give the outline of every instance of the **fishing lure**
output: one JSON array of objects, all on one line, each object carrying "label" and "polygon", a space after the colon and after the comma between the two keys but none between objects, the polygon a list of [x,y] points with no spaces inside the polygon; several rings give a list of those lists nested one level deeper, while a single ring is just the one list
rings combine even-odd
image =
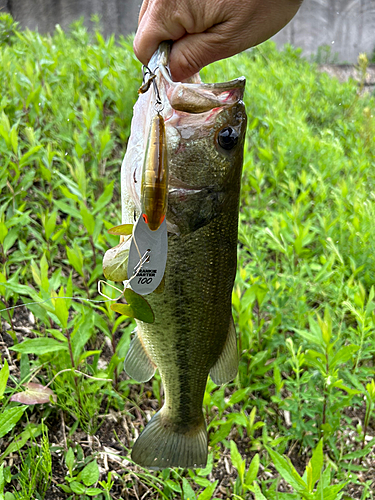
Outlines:
[{"label": "fishing lure", "polygon": [[129,251],[128,270],[128,276],[132,276],[131,286],[134,291],[142,295],[152,293],[161,283],[166,266],[168,242],[166,222],[166,216],[168,200],[168,167],[166,137],[164,119],[162,115],[163,106],[159,93],[154,74],[146,67],[144,74],[144,82],[141,88],[141,93],[145,93],[152,83],[155,96],[154,109],[156,113],[151,121],[146,148],[142,171],[141,192],[141,214],[134,227],[132,240]]},{"label": "fishing lure", "polygon": [[164,120],[159,111],[152,120],[146,150],[145,160],[143,166],[141,189],[141,210],[144,221],[148,226],[151,231],[157,230],[165,219],[167,209],[168,193],[168,168]]},{"label": "fishing lure", "polygon": [[141,215],[151,231],[156,231],[160,226],[165,218],[167,208],[168,194],[168,169],[166,139],[164,119],[161,113],[163,109],[163,105],[160,96],[154,73],[146,66],[142,67],[143,77],[143,83],[138,92],[145,93],[152,84],[155,96],[155,100],[154,107],[156,114],[151,121],[142,172],[141,193]]}]

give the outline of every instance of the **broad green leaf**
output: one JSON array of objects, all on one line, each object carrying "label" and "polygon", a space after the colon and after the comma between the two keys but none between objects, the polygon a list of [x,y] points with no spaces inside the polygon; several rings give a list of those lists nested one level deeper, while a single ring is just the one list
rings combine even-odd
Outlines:
[{"label": "broad green leaf", "polygon": [[210,441],[210,445],[212,446],[217,443],[223,441],[223,439],[227,438],[232,427],[232,422],[227,422],[225,423],[220,425],[218,429],[212,437]]},{"label": "broad green leaf", "polygon": [[254,499],[257,500],[267,500],[265,496],[262,493],[257,483],[256,482],[252,488],[252,490],[254,494]]},{"label": "broad green leaf", "polygon": [[87,190],[88,178],[86,174],[85,163],[82,159],[80,160],[76,157],[74,156],[73,158],[75,166],[74,171],[72,170],[73,175],[78,184],[79,192],[84,200],[87,198]]},{"label": "broad green leaf", "polygon": [[212,494],[213,495],[218,483],[217,479],[216,481],[209,486],[201,493],[199,495],[197,500],[209,500],[212,498]]},{"label": "broad green leaf", "polygon": [[197,474],[200,476],[205,476],[209,475],[212,471],[213,467],[213,454],[211,451],[208,456],[207,463],[206,467],[197,471]]},{"label": "broad green leaf", "polygon": [[232,440],[230,443],[231,459],[233,466],[237,469],[240,479],[242,485],[243,481],[246,463],[242,458],[238,450],[236,443]]},{"label": "broad green leaf", "polygon": [[0,133],[1,135],[4,139],[5,140],[8,147],[11,146],[10,141],[9,135],[10,133],[10,122],[8,116],[2,110],[2,113],[0,121]]},{"label": "broad green leaf", "polygon": [[313,452],[312,457],[308,465],[312,466],[311,467],[311,482],[309,485],[309,491],[312,492],[316,482],[317,482],[320,477],[322,471],[324,458],[323,455],[323,439],[321,439]]},{"label": "broad green leaf", "polygon": [[345,363],[350,359],[352,358],[354,353],[358,351],[359,347],[355,345],[348,345],[340,348],[339,350],[334,356],[330,362],[330,368],[332,369],[336,367],[337,365]]},{"label": "broad green leaf", "polygon": [[238,403],[246,398],[247,400],[247,395],[250,391],[250,389],[248,388],[243,388],[245,389],[240,389],[233,393],[228,402],[228,405],[231,406]]},{"label": "broad green leaf", "polygon": [[9,368],[7,360],[5,358],[4,363],[2,368],[0,371],[0,400],[1,400],[5,391],[5,390],[9,376]]},{"label": "broad green leaf", "polygon": [[11,350],[18,352],[30,354],[41,355],[62,350],[68,350],[68,344],[60,342],[54,339],[48,338],[44,338],[28,339],[19,344],[16,345],[9,348]]},{"label": "broad green leaf", "polygon": [[255,354],[252,358],[249,367],[249,371],[250,373],[253,368],[261,363],[263,365],[265,361],[269,354],[270,353],[266,350],[262,351],[260,351]]},{"label": "broad green leaf", "polygon": [[198,476],[196,476],[195,475],[194,480],[197,485],[204,487],[202,488],[206,488],[212,484],[210,480],[206,478]]},{"label": "broad green leaf", "polygon": [[2,410],[0,414],[0,439],[13,429],[22,416],[27,406],[17,406],[10,408],[5,408],[5,410]]},{"label": "broad green leaf", "polygon": [[44,146],[40,145],[37,145],[32,148],[22,156],[19,163],[20,167],[22,167],[31,161],[33,156]]},{"label": "broad green leaf", "polygon": [[[79,195],[72,193],[70,189],[69,189],[65,186],[59,186],[59,187],[64,198],[72,199],[73,200],[78,203],[81,198],[80,192]],[[69,178],[68,178],[64,176],[66,180],[66,182],[69,182]]]},{"label": "broad green leaf", "polygon": [[113,143],[111,140],[111,134],[109,126],[108,125],[105,129],[99,132],[100,142],[100,146],[99,157],[102,158],[106,151],[107,155],[113,145]]},{"label": "broad green leaf", "polygon": [[132,234],[134,225],[132,224],[124,224],[116,226],[115,226],[109,229],[108,232],[109,234],[116,235],[130,235]]},{"label": "broad green leaf", "polygon": [[41,279],[40,270],[37,264],[32,259],[30,266],[33,278],[38,287],[41,288]]},{"label": "broad green leaf", "polygon": [[94,484],[98,481],[100,475],[98,466],[96,460],[94,460],[84,467],[84,469],[80,472],[79,477],[86,486],[90,486]]},{"label": "broad green leaf", "polygon": [[50,284],[48,274],[48,270],[49,268],[47,259],[44,253],[40,261],[40,268],[41,286],[45,292],[49,291]]},{"label": "broad green leaf", "polygon": [[65,463],[67,466],[70,472],[72,471],[75,459],[74,454],[74,453],[71,447],[70,446],[65,456]]},{"label": "broad green leaf", "polygon": [[46,221],[44,227],[46,240],[48,241],[54,231],[56,226],[57,212],[55,209],[49,216]]},{"label": "broad green leaf", "polygon": [[4,490],[5,483],[4,472],[4,464],[3,462],[0,466],[0,500],[2,495],[2,494]]},{"label": "broad green leaf", "polygon": [[17,393],[11,396],[10,400],[13,401],[28,405],[35,404],[41,404],[50,402],[51,395],[55,402],[57,398],[54,392],[49,388],[37,383],[30,382],[24,385],[26,389],[25,391]]},{"label": "broad green leaf", "polygon": [[326,346],[328,346],[331,340],[332,334],[332,321],[330,313],[328,307],[325,307],[324,316],[323,320],[317,313],[317,317],[320,328],[321,328],[323,340]]},{"label": "broad green leaf", "polygon": [[18,149],[18,137],[17,130],[16,126],[13,126],[10,133],[10,140],[14,154],[17,155]]},{"label": "broad green leaf", "polygon": [[275,365],[273,371],[275,387],[275,388],[278,394],[283,387],[285,382],[283,381],[281,377],[281,373],[279,368],[278,365]]},{"label": "broad green leaf", "polygon": [[[7,283],[7,279],[5,275],[0,271],[0,283]],[[5,286],[1,286],[0,284],[0,295],[5,296],[6,290]]]},{"label": "broad green leaf", "polygon": [[55,338],[60,341],[65,342],[67,341],[66,337],[64,335],[60,330],[54,329],[46,329],[46,332],[49,333]]},{"label": "broad green leaf", "polygon": [[303,480],[306,482],[308,491],[311,492],[313,491],[313,485],[314,485],[313,481],[313,477],[311,461],[307,464],[303,478]]},{"label": "broad green leaf", "polygon": [[94,328],[94,318],[93,314],[86,314],[88,315],[83,315],[81,320],[77,323],[72,334],[72,348],[74,359],[77,360],[81,354],[84,347],[93,334]]},{"label": "broad green leaf", "polygon": [[55,200],[54,198],[53,202],[61,211],[73,217],[77,220],[81,219],[80,218],[80,212],[74,207],[72,205],[61,200]]},{"label": "broad green leaf", "polygon": [[73,248],[66,247],[67,256],[69,261],[69,262],[72,266],[80,275],[80,276],[84,277],[83,266],[83,256],[82,252],[80,248],[76,243]]},{"label": "broad green leaf", "polygon": [[17,283],[15,279],[9,279],[4,286],[8,289],[15,293],[22,295],[32,296],[32,289],[28,286]]},{"label": "broad green leaf", "polygon": [[279,455],[277,452],[266,446],[266,449],[270,456],[276,469],[285,481],[293,487],[296,491],[302,490],[306,490],[306,484],[299,475],[293,466],[290,461],[286,460],[283,456]]},{"label": "broad green leaf", "polygon": [[314,496],[317,500],[323,499],[326,500],[339,500],[342,496],[337,496],[340,491],[350,482],[348,481],[342,483],[334,485],[330,485],[331,476],[330,471],[330,467],[327,467],[323,474],[321,479],[318,484],[316,492]]},{"label": "broad green leaf", "polygon": [[[374,402],[375,398],[375,382],[373,378],[370,383],[366,384],[366,390],[368,393],[370,400]],[[1,393],[0,391],[0,395],[1,397]]]},{"label": "broad green leaf", "polygon": [[63,287],[61,287],[59,291],[59,293],[58,297],[54,297],[52,301],[55,311],[54,311],[61,324],[61,325],[65,330],[67,327],[69,315],[69,311],[66,304],[65,293]]},{"label": "broad green leaf", "polygon": [[142,296],[137,294],[133,291],[128,288],[125,292],[124,296],[128,304],[120,304],[116,303],[111,305],[112,310],[124,315],[135,318],[147,323],[154,323],[154,314],[151,308],[146,300]]},{"label": "broad green leaf", "polygon": [[4,240],[3,245],[3,249],[4,253],[6,253],[12,248],[14,244],[19,238],[20,234],[20,229],[17,227],[13,227],[8,233],[5,237]]},{"label": "broad green leaf", "polygon": [[69,494],[73,492],[72,491],[68,486],[64,484],[59,484],[58,482],[57,486],[63,490],[64,492]]},{"label": "broad green leaf", "polygon": [[171,480],[166,480],[165,483],[168,487],[170,489],[179,493],[183,492],[179,484]]},{"label": "broad green leaf", "polygon": [[81,202],[80,213],[82,217],[83,223],[89,235],[92,236],[95,228],[95,220],[93,215],[86,206],[82,203]]},{"label": "broad green leaf", "polygon": [[184,500],[196,500],[196,496],[193,490],[185,477],[182,481],[183,489]]},{"label": "broad green leaf", "polygon": [[320,344],[323,348],[324,347],[324,343],[322,335],[322,331],[320,327],[319,322],[315,321],[310,315],[309,320],[309,325],[311,333],[317,337],[319,340],[320,338]]},{"label": "broad green leaf", "polygon": [[94,488],[87,488],[85,491],[85,495],[91,496],[95,496],[103,493],[103,490],[99,489],[100,488],[96,488],[92,487]]},{"label": "broad green leaf", "polygon": [[21,381],[28,380],[30,375],[31,369],[30,362],[28,354],[21,354],[20,365],[20,379]]},{"label": "broad green leaf", "polygon": [[322,346],[322,338],[315,335],[314,334],[304,330],[300,330],[298,329],[292,328],[292,330],[305,339],[309,342],[316,345],[321,346]]},{"label": "broad green leaf", "polygon": [[8,233],[8,229],[4,222],[0,222],[0,244],[2,245],[4,241],[4,239]]},{"label": "broad green leaf", "polygon": [[366,317],[369,317],[375,308],[375,302],[373,301],[375,294],[375,290],[373,285],[370,290],[370,291],[366,307],[365,311],[366,315]]},{"label": "broad green leaf", "polygon": [[119,314],[130,317],[135,318],[136,314],[130,305],[114,303],[115,304],[111,304],[110,308]]},{"label": "broad green leaf", "polygon": [[[71,272],[68,279],[66,286],[66,296],[68,297],[72,297],[73,295],[73,287],[72,272]],[[72,301],[72,299],[70,298],[66,298],[66,305],[68,309],[70,308]]]},{"label": "broad green leaf", "polygon": [[324,376],[326,372],[326,368],[322,360],[324,359],[324,355],[314,350],[310,349],[306,351],[305,356],[305,360],[307,365],[317,368],[321,373]]},{"label": "broad green leaf", "polygon": [[12,453],[16,452],[22,448],[26,444],[29,439],[37,437],[42,433],[42,424],[37,425],[33,424],[27,424],[26,429],[13,440],[6,449],[0,456],[0,460],[2,460]]},{"label": "broad green leaf", "polygon": [[245,481],[244,481],[246,485],[251,486],[256,479],[259,471],[259,465],[260,463],[259,458],[259,454],[255,454],[251,462],[248,470],[245,477]]},{"label": "broad green leaf", "polygon": [[84,494],[85,490],[85,488],[82,484],[77,481],[74,481],[69,484],[71,485],[69,485],[72,491],[77,494]]},{"label": "broad green leaf", "polygon": [[97,213],[103,209],[111,200],[113,195],[114,181],[111,181],[105,188],[102,194],[96,202],[94,206],[93,214],[95,215]]}]

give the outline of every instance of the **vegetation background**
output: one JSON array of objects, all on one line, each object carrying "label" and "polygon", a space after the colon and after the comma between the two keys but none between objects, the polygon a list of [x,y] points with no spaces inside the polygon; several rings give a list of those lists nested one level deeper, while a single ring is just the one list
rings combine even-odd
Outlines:
[{"label": "vegetation background", "polygon": [[[133,327],[131,318],[117,315],[97,292],[97,280],[102,278],[102,255],[119,241],[106,230],[120,223],[119,171],[128,138],[133,105],[142,72],[127,40],[101,37],[99,26],[92,37],[79,22],[66,33],[57,26],[53,36],[18,30],[11,17],[0,14],[0,289],[2,313],[0,392],[0,499],[206,499],[215,498],[305,500],[372,499],[375,479],[374,459],[375,431],[372,413],[375,400],[375,315],[374,311],[375,249],[375,139],[374,96],[361,93],[368,63],[365,54],[358,61],[362,81],[342,84],[328,76],[290,47],[279,53],[271,42],[201,71],[204,81],[224,81],[244,74],[247,79],[246,102],[248,126],[241,200],[238,273],[232,299],[241,359],[236,381],[222,388],[209,381],[203,402],[209,430],[209,460],[206,469],[149,472],[131,463],[128,449],[164,396],[158,375],[148,384],[137,384],[123,373],[123,363]],[[116,293],[106,286],[107,295]]]}]

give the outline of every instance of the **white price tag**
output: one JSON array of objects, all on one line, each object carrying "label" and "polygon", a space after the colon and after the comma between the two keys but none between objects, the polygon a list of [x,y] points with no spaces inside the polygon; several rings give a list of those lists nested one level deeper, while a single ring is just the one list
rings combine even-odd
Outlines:
[{"label": "white price tag", "polygon": [[167,258],[168,241],[166,219],[165,219],[157,230],[151,231],[141,215],[134,227],[132,241],[130,247],[128,265],[128,277],[135,276],[130,280],[130,285],[133,291],[141,295],[146,295],[151,293],[158,287],[162,280],[165,270]]}]

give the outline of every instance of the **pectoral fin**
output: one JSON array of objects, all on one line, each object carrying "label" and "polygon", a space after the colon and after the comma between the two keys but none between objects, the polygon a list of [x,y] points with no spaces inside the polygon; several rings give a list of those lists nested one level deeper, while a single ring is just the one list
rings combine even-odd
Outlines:
[{"label": "pectoral fin", "polygon": [[222,352],[215,365],[211,368],[210,373],[211,378],[215,384],[220,385],[229,382],[235,378],[238,370],[238,360],[237,341],[235,328],[233,318],[231,318],[227,338]]},{"label": "pectoral fin", "polygon": [[124,367],[127,374],[132,378],[139,382],[145,382],[151,379],[155,372],[155,366],[152,362],[145,349],[137,333],[131,342],[128,352],[125,359]]}]

